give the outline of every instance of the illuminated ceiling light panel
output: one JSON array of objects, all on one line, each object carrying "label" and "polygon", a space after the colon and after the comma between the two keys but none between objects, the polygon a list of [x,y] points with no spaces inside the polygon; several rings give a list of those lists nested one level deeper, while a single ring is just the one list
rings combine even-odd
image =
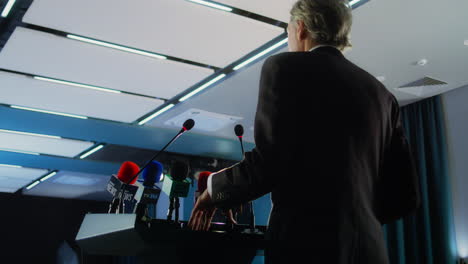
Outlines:
[{"label": "illuminated ceiling light panel", "polygon": [[14,108],[29,111],[40,112],[73,117],[78,118],[84,118],[89,117],[131,123],[164,103],[162,100],[126,94],[116,94],[55,83],[39,81],[23,75],[14,74],[0,71],[0,82],[2,85],[2,94],[0,99],[0,103],[7,104]]},{"label": "illuminated ceiling light panel", "polygon": [[26,168],[18,166],[13,166],[6,164],[0,164],[0,192],[4,191],[5,192],[14,192],[28,184],[37,179],[49,171],[45,169],[40,169]]},{"label": "illuminated ceiling light panel", "polygon": [[352,6],[360,2],[362,0],[351,0],[353,1],[349,1],[349,5]]},{"label": "illuminated ceiling light panel", "polygon": [[150,121],[151,120],[162,114],[170,109],[175,106],[174,104],[170,104],[165,107],[151,115],[147,117],[138,123],[138,125],[143,125]]},{"label": "illuminated ceiling light panel", "polygon": [[100,87],[89,85],[81,84],[73,82],[59,80],[52,78],[43,77],[39,76],[34,76],[33,78],[37,80],[45,81],[62,84],[74,86],[84,88],[97,90],[106,92],[115,93],[119,94],[122,93],[121,91],[110,89]]},{"label": "illuminated ceiling light panel", "polygon": [[38,109],[26,107],[17,106],[13,105],[9,106],[16,109],[18,109],[30,111],[45,113],[51,114],[64,116],[76,118],[81,119],[88,119],[88,117],[84,116],[74,115],[70,114],[62,113],[51,111]]},{"label": "illuminated ceiling light panel", "polygon": [[234,9],[218,4],[201,0],[188,0],[188,1],[196,3],[210,7],[225,11],[230,12]]},{"label": "illuminated ceiling light panel", "polygon": [[[275,0],[274,3],[270,0],[257,0],[253,1],[239,0],[216,0],[215,2],[224,4],[244,10],[264,16],[268,17],[287,23],[290,21],[290,11],[297,0]],[[348,3],[352,6],[363,0],[353,0]]]},{"label": "illuminated ceiling light panel", "polygon": [[9,0],[5,6],[1,14],[1,18],[2,17],[6,18],[11,10],[13,6],[16,1],[17,0]]},{"label": "illuminated ceiling light panel", "polygon": [[[106,186],[109,180],[110,175],[94,174],[66,171],[61,170],[51,178],[42,182],[29,190],[23,189],[23,194],[28,195],[51,197],[55,197],[75,199],[88,199],[93,200],[103,196],[108,199],[111,199],[111,195],[106,191]],[[98,197],[94,195],[99,194]]]},{"label": "illuminated ceiling light panel", "polygon": [[26,190],[29,190],[33,188],[39,184],[40,184],[40,181],[36,181],[30,184],[31,185],[26,186]]},{"label": "illuminated ceiling light panel", "polygon": [[95,147],[83,154],[78,158],[83,159],[94,153],[98,151],[104,147],[105,146],[101,144]]},{"label": "illuminated ceiling light panel", "polygon": [[86,150],[93,145],[93,143],[84,141],[75,140],[59,138],[53,138],[35,135],[22,134],[0,131],[0,149],[9,150],[31,152],[52,155],[67,157],[71,158]]},{"label": "illuminated ceiling light panel", "polygon": [[280,47],[288,42],[288,39],[286,38],[276,43],[255,55],[247,59],[238,65],[233,68],[234,70],[238,70],[249,64],[254,61],[263,56],[276,49]]},{"label": "illuminated ceiling light panel", "polygon": [[224,4],[241,9],[275,19],[284,22],[289,22],[290,17],[289,13],[293,5],[297,0],[275,0],[273,5],[271,0],[257,0],[253,1],[237,0],[216,0],[216,2]]},{"label": "illuminated ceiling light panel", "polygon": [[[63,31],[69,33],[134,48],[223,68],[276,37],[285,31],[282,28],[228,12],[182,0],[141,0],[136,4],[129,4],[129,1],[99,0],[64,1],[48,0],[42,0],[33,2],[23,18],[23,22]],[[273,6],[269,0],[266,6]],[[60,10],[60,12],[50,12],[50,10]],[[87,14],[84,22],[82,14]]]},{"label": "illuminated ceiling light panel", "polygon": [[188,99],[198,93],[205,89],[211,85],[224,78],[225,76],[226,78],[226,74],[221,74],[217,76],[199,87],[189,93],[178,100],[182,102]]},{"label": "illuminated ceiling light panel", "polygon": [[40,182],[43,182],[51,178],[57,174],[57,171],[53,171],[49,173],[40,179]]},{"label": "illuminated ceiling light panel", "polygon": [[18,131],[12,130],[0,129],[0,133],[7,133],[19,135],[33,136],[37,137],[41,137],[55,139],[61,139],[61,137],[60,136],[56,136],[43,134],[33,133]]},{"label": "illuminated ceiling light panel", "polygon": [[[171,98],[212,74],[215,70],[179,62],[167,60],[159,60],[104,47],[81,42],[52,34],[21,27],[17,27],[0,53],[0,68],[12,70],[57,80],[55,84],[63,84],[71,88],[76,87],[86,91],[90,88],[103,88],[166,99]],[[114,101],[126,102],[124,97],[112,97]],[[109,92],[97,91],[105,94],[105,96],[111,96]],[[75,112],[63,111],[68,113],[79,114]],[[59,83],[65,80],[69,83]],[[23,106],[31,105],[17,104]],[[136,105],[133,101],[131,105]]]},{"label": "illuminated ceiling light panel", "polygon": [[94,40],[89,38],[77,36],[72,34],[68,34],[67,36],[68,38],[84,42],[101,46],[115,49],[140,55],[146,56],[159,59],[167,59],[167,57],[154,53],[144,51],[126,47],[102,41]]}]

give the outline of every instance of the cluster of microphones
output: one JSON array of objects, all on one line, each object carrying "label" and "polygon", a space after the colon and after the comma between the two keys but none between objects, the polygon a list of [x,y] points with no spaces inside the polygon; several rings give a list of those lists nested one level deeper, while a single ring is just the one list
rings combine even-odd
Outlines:
[{"label": "cluster of microphones", "polygon": [[[170,168],[169,173],[164,176],[164,180],[161,188],[157,185],[163,177],[163,165],[159,162],[155,160],[167,147],[185,132],[191,130],[195,124],[194,120],[189,119],[184,122],[182,129],[159,151],[147,162],[140,168],[136,163],[129,161],[124,162],[121,166],[117,174],[112,176],[109,181],[107,187],[108,192],[112,194],[113,198],[110,204],[108,213],[132,213],[136,214],[137,218],[143,221],[151,221],[149,210],[150,206],[156,205],[160,196],[162,190],[169,198],[169,207],[167,215],[167,220],[179,223],[179,216],[180,198],[187,197],[190,189],[191,182],[188,178],[189,174],[189,167],[185,162],[179,161],[175,161]],[[198,187],[195,193],[195,201],[207,188],[207,181],[212,172],[207,171],[198,172]],[[242,125],[236,125],[234,131],[241,144],[242,153],[244,156],[244,150],[242,141],[243,129]],[[140,174],[142,179],[142,185],[138,179]],[[253,211],[251,207],[252,217],[253,219]],[[127,205],[136,205],[131,207]]]}]

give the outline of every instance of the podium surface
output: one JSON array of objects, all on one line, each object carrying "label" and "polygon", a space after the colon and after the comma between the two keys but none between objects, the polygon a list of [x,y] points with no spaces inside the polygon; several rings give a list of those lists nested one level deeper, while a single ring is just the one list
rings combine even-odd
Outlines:
[{"label": "podium surface", "polygon": [[[86,214],[76,238],[77,243],[86,253],[95,255],[130,256],[140,256],[147,260],[140,263],[183,263],[199,255],[210,255],[212,259],[221,258],[228,258],[231,262],[219,259],[219,263],[251,263],[246,259],[251,259],[265,248],[265,240],[262,232],[248,233],[248,226],[237,225],[232,229],[222,224],[213,224],[211,231],[193,231],[187,228],[185,222],[178,224],[164,220],[156,219],[147,222],[139,221],[135,214]],[[265,231],[265,227],[259,227],[260,231]]]}]

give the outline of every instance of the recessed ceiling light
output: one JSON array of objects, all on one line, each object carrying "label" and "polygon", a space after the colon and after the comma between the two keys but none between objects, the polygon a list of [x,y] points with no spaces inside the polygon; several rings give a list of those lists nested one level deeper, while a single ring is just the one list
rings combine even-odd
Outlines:
[{"label": "recessed ceiling light", "polygon": [[80,157],[78,158],[83,159],[96,152],[104,147],[104,145],[102,144],[99,145],[91,149],[85,153],[80,156]]},{"label": "recessed ceiling light", "polygon": [[427,59],[422,59],[418,61],[417,64],[419,66],[423,66],[427,65],[428,61]]},{"label": "recessed ceiling light", "polygon": [[62,139],[60,136],[56,136],[41,134],[25,132],[9,130],[1,129],[0,128],[0,132],[5,133],[10,133],[23,135],[34,136],[50,138],[55,139]]},{"label": "recessed ceiling light", "polygon": [[6,17],[8,16],[9,12],[10,12],[12,7],[16,1],[17,0],[9,0],[1,14],[1,16],[5,18]]},{"label": "recessed ceiling light", "polygon": [[34,187],[40,183],[40,181],[36,181],[34,182],[25,188],[28,190],[32,189]]},{"label": "recessed ceiling light", "polygon": [[464,45],[467,46],[468,46],[468,39],[464,41]]},{"label": "recessed ceiling light", "polygon": [[206,1],[202,0],[188,0],[188,1],[196,3],[207,6],[221,10],[229,12],[231,12],[233,9],[222,5]]},{"label": "recessed ceiling light", "polygon": [[43,182],[57,174],[57,171],[53,171],[47,174],[47,175],[40,179],[40,182]]},{"label": "recessed ceiling light", "polygon": [[83,119],[89,119],[87,118],[89,117],[70,114],[63,113],[52,111],[38,109],[26,107],[11,105],[9,106],[12,108],[23,110],[38,112],[51,114],[64,116],[76,118]]},{"label": "recessed ceiling light", "polygon": [[252,62],[264,55],[268,53],[286,43],[287,43],[288,39],[289,38],[285,38],[266,49],[262,51],[248,59],[239,64],[232,69],[236,71]]},{"label": "recessed ceiling light", "polygon": [[0,151],[12,152],[17,153],[23,154],[36,155],[36,156],[40,155],[40,153],[25,151],[10,149],[0,148]]},{"label": "recessed ceiling light", "polygon": [[349,5],[352,6],[356,4],[362,0],[351,0],[353,1],[349,1]]},{"label": "recessed ceiling light", "polygon": [[67,34],[67,36],[65,37],[72,39],[92,44],[101,46],[115,49],[136,54],[155,58],[164,60],[168,58],[167,57],[154,53],[146,51],[136,49],[123,46],[102,41],[92,39],[71,34]]},{"label": "recessed ceiling light", "polygon": [[218,81],[226,77],[226,74],[221,74],[216,77],[212,79],[206,83],[194,90],[188,94],[179,99],[180,102],[182,102],[186,100],[206,88]]},{"label": "recessed ceiling light", "polygon": [[1,167],[18,168],[22,168],[22,166],[14,165],[4,164],[0,164]]},{"label": "recessed ceiling light", "polygon": [[34,79],[44,81],[56,83],[73,86],[90,89],[96,90],[113,93],[121,93],[121,91],[96,86],[83,84],[67,81],[60,80],[46,77],[37,76],[33,76]]},{"label": "recessed ceiling light", "polygon": [[175,106],[174,104],[170,104],[168,105],[162,109],[151,115],[139,122],[138,125],[143,125],[149,121],[160,115]]}]

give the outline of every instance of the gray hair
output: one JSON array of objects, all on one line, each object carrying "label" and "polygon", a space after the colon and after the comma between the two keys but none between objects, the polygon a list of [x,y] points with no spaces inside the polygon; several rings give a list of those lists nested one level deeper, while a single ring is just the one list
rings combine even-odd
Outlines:
[{"label": "gray hair", "polygon": [[303,21],[307,30],[310,34],[311,38],[315,40],[317,44],[334,46],[342,50],[351,46],[349,38],[352,22],[352,18],[351,9],[348,4],[348,0],[298,0],[293,6],[290,12],[291,16],[291,22]]}]

